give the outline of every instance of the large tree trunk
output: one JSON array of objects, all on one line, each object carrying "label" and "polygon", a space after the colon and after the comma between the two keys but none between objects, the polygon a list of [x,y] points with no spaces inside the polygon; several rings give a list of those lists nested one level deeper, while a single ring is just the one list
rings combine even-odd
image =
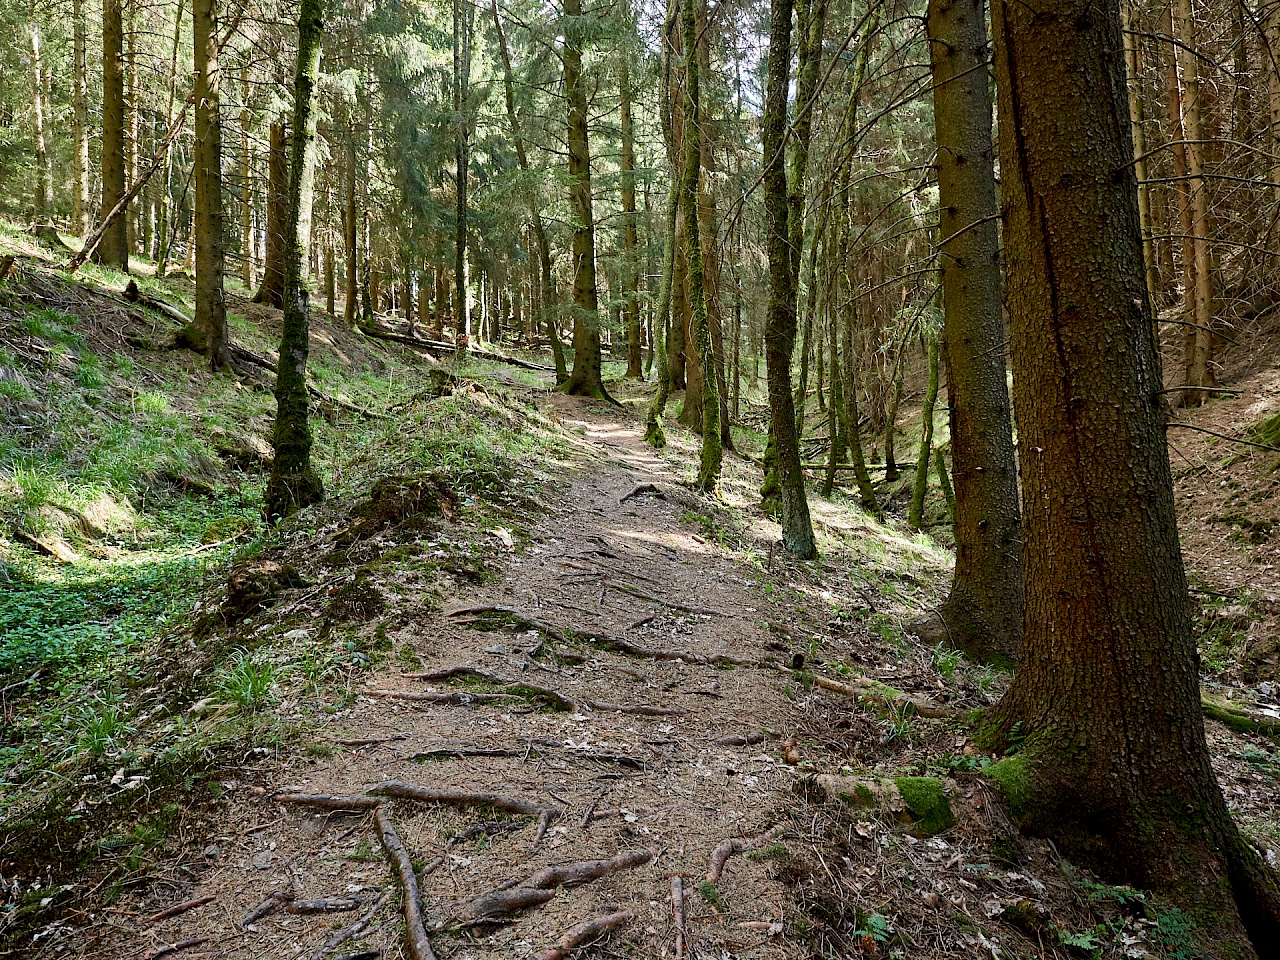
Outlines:
[{"label": "large tree trunk", "polygon": [[1006,259],[1016,413],[1022,464],[1027,588],[1022,662],[989,730],[997,741],[1022,740],[1020,752],[992,770],[1008,786],[1013,812],[1024,826],[1053,837],[1062,853],[1115,880],[1160,890],[1191,913],[1214,956],[1251,956],[1240,920],[1258,949],[1273,957],[1280,938],[1280,901],[1275,878],[1236,831],[1210,765],[1201,710],[1197,655],[1177,530],[1150,303],[1144,273],[1117,0],[995,0],[992,13],[1000,117]]},{"label": "large tree trunk", "polygon": [[89,143],[87,87],[86,77],[87,61],[86,28],[83,4],[84,0],[73,0],[72,7],[73,25],[73,122],[72,177],[73,229],[82,237],[90,229],[89,214]]},{"label": "large tree trunk", "polygon": [[574,317],[573,336],[574,359],[572,373],[563,386],[567,394],[611,400],[603,384],[600,328],[595,257],[595,241],[588,133],[587,96],[582,80],[582,46],[585,33],[581,0],[564,0],[564,42],[562,55],[568,118],[568,165],[572,206],[575,219],[572,241]]},{"label": "large tree trunk", "polygon": [[275,393],[278,407],[273,437],[275,455],[265,497],[267,519],[282,518],[300,508],[323,499],[323,486],[310,461],[312,439],[309,427],[306,372],[309,344],[308,292],[303,282],[302,264],[305,252],[299,232],[306,172],[313,163],[316,127],[314,93],[319,70],[323,29],[321,0],[300,0],[297,72],[295,77],[293,123],[284,233],[284,283],[285,305]]},{"label": "large tree trunk", "polygon": [[46,121],[48,105],[44,95],[45,81],[44,77],[45,69],[42,58],[40,29],[38,21],[33,18],[30,31],[31,59],[33,90],[33,134],[36,169],[36,187],[34,196],[35,220],[38,225],[49,221],[53,203],[52,192],[52,181],[47,141]]},{"label": "large tree trunk", "polygon": [[917,630],[932,640],[946,640],[977,661],[1013,663],[1020,654],[1022,623],[1021,531],[1009,396],[1006,378],[996,198],[993,165],[991,101],[985,64],[988,58],[984,0],[932,0],[927,11],[932,57],[939,185],[939,244],[944,312],[943,348],[947,372],[947,391],[956,503],[956,561],[950,593],[937,612],[938,620],[919,625]]},{"label": "large tree trunk", "polygon": [[283,119],[270,124],[269,142],[266,247],[263,269],[263,280],[252,301],[280,308],[284,307],[284,281],[286,248],[285,225],[288,214],[288,192],[291,173],[288,168],[287,139]]},{"label": "large tree trunk", "polygon": [[685,214],[687,277],[692,332],[696,346],[700,369],[705,375],[702,380],[702,439],[698,486],[704,492],[713,492],[718,484],[722,467],[721,403],[716,360],[708,316],[707,296],[705,291],[698,190],[702,148],[700,89],[700,57],[696,54],[698,18],[694,0],[682,0],[681,12],[685,50],[693,52],[685,58],[684,163],[681,180],[681,203]]},{"label": "large tree trunk", "polygon": [[195,120],[195,307],[193,321],[184,338],[191,346],[206,353],[210,367],[215,372],[231,365],[224,288],[224,233],[221,170],[221,129],[219,111],[220,86],[216,0],[192,0]]},{"label": "large tree trunk", "polygon": [[[103,0],[102,192],[101,197],[101,214],[104,218],[125,195],[125,123],[122,0]],[[97,247],[97,257],[105,264],[127,272],[129,255],[126,221],[119,216],[105,231]]]},{"label": "large tree trunk", "polygon": [[[771,0],[770,36],[767,60],[767,90],[762,126],[767,247],[770,289],[764,336],[771,421],[771,444],[776,465],[784,548],[804,560],[817,555],[800,462],[790,371],[796,333],[795,289],[798,260],[797,238],[802,234],[789,223],[793,208],[789,199],[785,155],[793,0]],[[803,196],[803,182],[789,185]],[[804,109],[803,101],[798,101],[798,109]],[[807,138],[802,147],[807,151]]]},{"label": "large tree trunk", "polygon": [[[173,231],[171,221],[177,220],[172,211],[173,150],[170,146],[165,149],[163,160],[163,177],[160,186],[160,200],[157,224],[158,240],[156,258],[156,276],[164,277]],[[171,126],[176,99],[177,85],[177,63],[180,46],[185,0],[179,0],[174,23],[174,33],[169,66],[167,102],[165,116],[166,126]]]}]

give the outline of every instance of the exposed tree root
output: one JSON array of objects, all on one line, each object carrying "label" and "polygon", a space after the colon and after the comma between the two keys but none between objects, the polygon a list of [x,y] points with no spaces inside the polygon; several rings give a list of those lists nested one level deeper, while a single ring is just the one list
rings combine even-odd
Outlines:
[{"label": "exposed tree root", "polygon": [[898,708],[908,710],[926,718],[937,719],[953,718],[961,714],[961,710],[936,704],[926,699],[895,691],[877,682],[865,680],[856,680],[849,682],[840,682],[815,674],[811,676],[813,684],[823,689],[859,699],[876,699]]},{"label": "exposed tree root", "polygon": [[402,889],[407,950],[411,960],[436,960],[428,939],[422,917],[420,897],[417,878],[409,855],[402,843],[384,807],[379,806],[374,814],[384,849],[396,868]]},{"label": "exposed tree root", "polygon": [[172,944],[159,947],[144,956],[144,960],[158,960],[176,953],[202,945],[211,939],[207,935],[182,941]]},{"label": "exposed tree root", "polygon": [[246,927],[271,914],[282,904],[292,899],[292,893],[282,890],[273,892],[259,905],[243,917],[240,923],[242,927]]},{"label": "exposed tree root", "polygon": [[565,932],[555,946],[538,955],[537,960],[562,960],[582,945],[586,944],[634,919],[634,913],[628,909],[620,911],[577,924]]},{"label": "exposed tree root", "polygon": [[644,483],[636,486],[628,493],[619,499],[619,503],[625,503],[634,498],[645,495],[651,495],[658,499],[666,500],[666,495],[656,484],[650,483]]},{"label": "exposed tree root", "polygon": [[152,924],[171,917],[179,915],[193,909],[209,904],[218,898],[214,895],[209,895],[173,905],[146,918],[147,924]]},{"label": "exposed tree root", "polygon": [[652,602],[683,612],[700,615],[719,616],[727,616],[723,611],[684,603],[664,598],[631,584],[620,581],[606,581],[605,586],[619,592]]},{"label": "exposed tree root", "polygon": [[381,745],[390,742],[408,739],[408,733],[399,733],[384,737],[345,739],[339,739],[332,741],[342,746],[353,748],[358,748],[368,746]]},{"label": "exposed tree root", "polygon": [[454,915],[457,920],[469,922],[499,918],[518,911],[541,905],[554,898],[555,889],[536,889],[517,887],[511,889],[492,892],[476,898],[459,908]]},{"label": "exposed tree root", "polygon": [[626,852],[612,858],[554,865],[543,868],[521,881],[511,881],[496,890],[476,898],[458,908],[453,914],[458,920],[471,921],[497,917],[544,903],[551,899],[558,887],[578,885],[612,873],[641,866],[653,859],[656,852],[648,848]]},{"label": "exposed tree root", "polygon": [[287,793],[278,795],[274,798],[279,803],[313,807],[324,809],[351,812],[360,812],[377,807],[380,801],[374,797],[358,795],[341,795]]},{"label": "exposed tree root", "polygon": [[461,806],[486,806],[523,815],[540,815],[544,812],[549,812],[553,819],[561,815],[558,808],[540,804],[518,798],[503,796],[495,793],[466,791],[447,788],[432,788],[393,780],[382,782],[368,788],[367,793],[372,795]]},{"label": "exposed tree root", "polygon": [[686,716],[689,711],[682,708],[671,708],[648,705],[626,705],[586,698],[571,698],[551,688],[505,677],[487,670],[465,665],[459,665],[440,671],[405,675],[409,678],[418,679],[439,680],[460,677],[473,677],[504,686],[512,692],[509,696],[522,696],[527,699],[542,699],[551,705],[577,712],[590,711],[623,713],[650,716]]},{"label": "exposed tree root", "polygon": [[753,733],[731,735],[717,739],[714,743],[721,746],[746,746],[761,743],[774,738],[774,735],[768,734],[761,732],[751,732]]},{"label": "exposed tree root", "polygon": [[354,923],[338,931],[323,945],[311,954],[311,960],[321,960],[338,949],[345,942],[363,932],[385,905],[390,898],[390,894],[386,893],[377,901]]},{"label": "exposed tree root", "polygon": [[465,706],[477,703],[486,703],[519,699],[512,694],[483,693],[473,693],[461,691],[440,692],[404,691],[396,691],[376,689],[363,690],[363,695],[376,698],[394,699],[461,706]]},{"label": "exposed tree root", "polygon": [[671,884],[671,896],[675,929],[675,935],[674,954],[675,960],[682,960],[685,954],[686,940],[686,911],[683,890],[683,880],[680,874],[672,875]]},{"label": "exposed tree root", "polygon": [[706,880],[712,883],[719,882],[729,857],[761,847],[773,841],[787,829],[787,824],[783,822],[754,837],[746,838],[727,838],[716,847],[710,858]]}]

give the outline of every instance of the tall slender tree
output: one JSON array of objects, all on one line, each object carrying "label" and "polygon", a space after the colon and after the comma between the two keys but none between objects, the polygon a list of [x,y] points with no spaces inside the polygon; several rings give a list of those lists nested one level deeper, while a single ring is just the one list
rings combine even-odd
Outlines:
[{"label": "tall slender tree", "polygon": [[[105,217],[125,195],[125,109],[124,96],[122,0],[103,0],[103,62],[102,127],[102,176],[101,215]],[[104,264],[128,271],[129,257],[126,219],[118,216],[106,229],[97,247],[97,256]]]},{"label": "tall slender tree", "polygon": [[1177,530],[1151,307],[1146,286],[1126,92],[1118,0],[994,0],[992,10],[999,111],[1006,257],[1016,413],[1022,464],[1027,589],[1022,662],[989,730],[997,741],[1020,740],[1020,752],[997,767],[1021,823],[1055,839],[1061,851],[1114,879],[1165,892],[1195,916],[1216,956],[1250,956],[1249,938],[1259,954],[1273,957],[1280,938],[1280,886],[1234,825],[1210,764],[1200,700],[1199,667]]},{"label": "tall slender tree", "polygon": [[299,12],[299,39],[295,82],[290,166],[285,227],[285,304],[275,392],[277,409],[273,438],[275,455],[265,498],[267,519],[280,519],[323,498],[323,485],[310,460],[312,438],[309,425],[306,368],[309,349],[309,297],[303,281],[302,264],[306,252],[300,242],[299,224],[301,213],[304,173],[311,163],[315,147],[316,123],[314,98],[319,69],[324,28],[322,0],[301,0]]}]

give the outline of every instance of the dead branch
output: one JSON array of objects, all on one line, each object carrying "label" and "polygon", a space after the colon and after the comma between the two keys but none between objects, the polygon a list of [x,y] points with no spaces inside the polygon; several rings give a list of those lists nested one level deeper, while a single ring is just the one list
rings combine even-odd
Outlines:
[{"label": "dead branch", "polygon": [[717,739],[714,743],[721,746],[746,746],[761,743],[772,738],[772,735],[761,732],[752,732],[754,733],[731,735]]},{"label": "dead branch", "polygon": [[171,906],[152,915],[145,920],[149,925],[160,921],[186,912],[212,902],[217,899],[215,895],[208,895],[203,897],[187,901]]},{"label": "dead branch", "polygon": [[[306,384],[308,393],[319,401],[361,416],[367,419],[390,419],[388,414],[369,410],[327,394],[309,382]],[[252,352],[242,345],[232,342],[229,347],[232,357],[275,373],[276,365],[267,358]],[[153,301],[158,305],[162,301]]]},{"label": "dead branch", "polygon": [[379,806],[374,814],[383,847],[397,870],[402,888],[407,948],[411,960],[436,960],[430,944],[422,919],[420,897],[417,878],[409,855],[402,843],[384,807]]},{"label": "dead branch", "polygon": [[952,718],[959,715],[961,710],[936,704],[924,698],[914,697],[904,693],[895,694],[882,684],[867,680],[855,680],[847,683],[833,680],[816,674],[812,678],[814,685],[826,690],[861,699],[874,698],[901,709],[909,710],[923,717],[934,719]]},{"label": "dead branch", "polygon": [[322,914],[352,911],[359,908],[363,902],[357,897],[338,897],[336,898],[320,898],[305,900],[294,900],[285,906],[286,912],[299,915]]},{"label": "dead branch", "polygon": [[602,712],[613,712],[655,717],[676,716],[688,715],[689,711],[682,708],[671,708],[648,705],[625,705],[608,702],[591,700],[581,701],[592,710]]},{"label": "dead branch", "polygon": [[487,806],[523,815],[539,815],[548,810],[554,818],[559,816],[560,809],[517,798],[486,792],[476,792],[445,788],[432,788],[393,780],[385,781],[368,788],[367,793],[373,795],[462,806]]},{"label": "dead branch", "polygon": [[565,932],[555,946],[538,955],[537,960],[562,960],[579,947],[621,926],[634,918],[634,913],[628,909],[620,911],[577,924]]},{"label": "dead branch", "polygon": [[517,887],[511,889],[495,891],[476,898],[462,906],[453,914],[456,919],[464,921],[474,921],[495,918],[514,912],[543,904],[554,898],[556,889],[534,889]]},{"label": "dead branch", "polygon": [[201,945],[209,941],[211,937],[203,936],[182,941],[172,944],[159,947],[145,955],[144,960],[159,960],[163,957]]},{"label": "dead branch", "polygon": [[408,739],[409,735],[406,733],[398,733],[385,737],[371,738],[339,739],[332,741],[342,746],[356,748],[384,744],[390,742]]},{"label": "dead branch", "polygon": [[[390,897],[390,893],[384,893],[356,922],[338,931],[322,946],[311,954],[311,960],[321,960],[351,938],[357,936],[365,930],[385,905]],[[361,953],[349,956],[361,956]]]},{"label": "dead branch", "polygon": [[288,793],[290,794],[278,794],[275,798],[279,803],[300,805],[332,810],[357,812],[377,807],[380,801],[373,797],[356,795],[352,796],[317,794]]},{"label": "dead branch", "polygon": [[671,896],[675,926],[675,941],[674,952],[675,960],[682,960],[685,953],[686,927],[686,914],[683,890],[683,881],[681,875],[677,874],[672,877],[671,884]]},{"label": "dead branch", "polygon": [[241,926],[246,927],[274,912],[282,904],[292,899],[292,894],[288,891],[280,890],[272,893],[260,904],[244,917],[241,921]]},{"label": "dead branch", "polygon": [[552,818],[549,810],[544,809],[539,815],[539,819],[538,824],[533,841],[533,846],[535,849],[540,846],[549,828]]},{"label": "dead branch", "polygon": [[436,692],[398,691],[368,689],[363,691],[363,695],[376,698],[383,698],[464,706],[474,704],[510,700],[519,698],[511,694],[487,693],[474,693],[459,691]]},{"label": "dead branch", "polygon": [[712,883],[718,882],[729,858],[735,855],[761,847],[771,842],[786,830],[787,824],[783,822],[754,837],[746,838],[727,838],[716,847],[710,859],[706,880]]},{"label": "dead branch", "polygon": [[[430,352],[454,354],[457,350],[456,344],[445,341],[428,340],[398,334],[378,327],[361,326],[361,332],[371,337],[412,346]],[[554,372],[554,367],[486,351],[472,349],[467,347],[461,352],[473,358],[492,361],[528,369],[546,372]]]}]

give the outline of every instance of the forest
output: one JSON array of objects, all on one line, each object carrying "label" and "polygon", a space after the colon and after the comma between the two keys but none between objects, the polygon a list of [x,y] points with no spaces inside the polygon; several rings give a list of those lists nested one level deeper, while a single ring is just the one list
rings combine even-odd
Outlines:
[{"label": "forest", "polygon": [[0,2],[0,957],[448,958],[1280,958],[1280,4],[1272,0],[35,0]]}]

